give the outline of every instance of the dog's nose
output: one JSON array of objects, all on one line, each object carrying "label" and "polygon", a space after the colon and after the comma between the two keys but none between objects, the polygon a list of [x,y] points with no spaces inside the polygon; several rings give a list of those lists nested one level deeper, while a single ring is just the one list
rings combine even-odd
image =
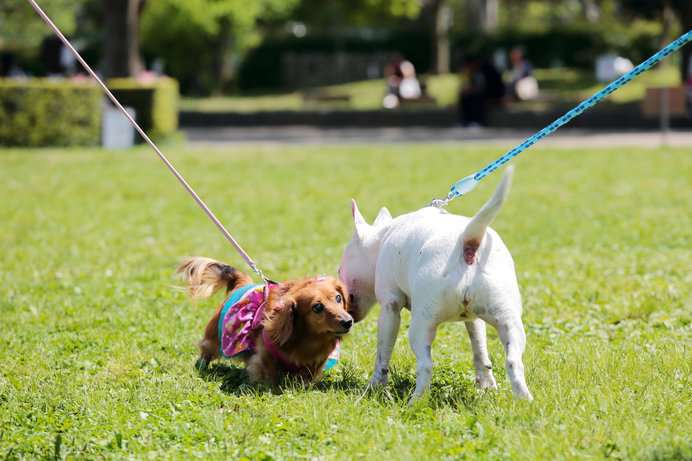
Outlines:
[{"label": "dog's nose", "polygon": [[353,320],[350,318],[343,320],[340,321],[341,326],[346,330],[350,329],[353,324]]}]

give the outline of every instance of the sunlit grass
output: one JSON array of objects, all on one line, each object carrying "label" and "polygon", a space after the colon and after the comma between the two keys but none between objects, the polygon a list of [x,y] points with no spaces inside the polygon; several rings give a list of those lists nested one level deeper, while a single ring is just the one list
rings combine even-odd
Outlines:
[{"label": "sunlit grass", "polygon": [[[201,376],[194,369],[195,345],[217,299],[194,306],[174,287],[173,268],[184,255],[206,255],[246,269],[243,262],[150,150],[142,148],[119,152],[80,149],[0,150],[0,354],[0,458],[311,459],[602,459],[692,459],[692,313],[692,206],[690,201],[692,161],[688,149],[586,149],[550,150],[538,147],[519,157],[512,193],[494,225],[513,254],[523,299],[528,344],[525,359],[527,382],[536,400],[531,404],[514,402],[504,368],[504,353],[492,328],[488,345],[500,389],[483,393],[475,390],[471,350],[462,324],[442,324],[433,348],[435,367],[431,396],[415,409],[404,406],[415,384],[415,361],[405,338],[410,316],[404,314],[401,334],[393,355],[391,385],[383,395],[362,395],[375,358],[377,311],[356,327],[343,346],[343,362],[321,384],[306,391],[292,386],[274,394],[261,386],[246,386],[242,367],[223,361]],[[366,147],[279,147],[210,149],[168,148],[171,160],[260,266],[278,280],[325,272],[335,275],[341,251],[353,231],[348,201],[353,196],[369,221],[384,204],[396,215],[415,209],[446,190],[451,183],[495,159],[507,146],[437,145]],[[489,176],[472,193],[449,204],[449,211],[472,215],[491,194],[500,176]]]}]

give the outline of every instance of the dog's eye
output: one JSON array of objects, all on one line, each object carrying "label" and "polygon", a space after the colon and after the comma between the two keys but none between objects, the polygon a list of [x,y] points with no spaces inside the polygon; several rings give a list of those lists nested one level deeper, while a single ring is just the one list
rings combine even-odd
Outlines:
[{"label": "dog's eye", "polygon": [[337,294],[335,298],[335,299],[337,303],[341,303],[342,302],[342,298],[341,295]]},{"label": "dog's eye", "polygon": [[319,313],[323,311],[324,310],[324,306],[321,302],[317,302],[312,306],[312,310],[316,313]]}]

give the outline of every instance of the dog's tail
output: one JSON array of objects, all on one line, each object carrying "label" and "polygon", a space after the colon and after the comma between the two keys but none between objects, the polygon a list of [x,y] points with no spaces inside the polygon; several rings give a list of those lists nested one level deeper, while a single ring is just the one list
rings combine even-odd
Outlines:
[{"label": "dog's tail", "polygon": [[463,257],[465,262],[469,265],[473,263],[487,228],[494,219],[499,213],[508,195],[512,180],[514,166],[510,165],[506,169],[504,174],[492,197],[486,203],[473,217],[465,229],[462,236],[463,244]]},{"label": "dog's tail", "polygon": [[184,260],[175,271],[189,287],[193,299],[205,298],[210,296],[219,290],[225,287],[228,293],[229,292],[253,282],[250,276],[230,266],[218,261],[204,257],[191,257]]}]

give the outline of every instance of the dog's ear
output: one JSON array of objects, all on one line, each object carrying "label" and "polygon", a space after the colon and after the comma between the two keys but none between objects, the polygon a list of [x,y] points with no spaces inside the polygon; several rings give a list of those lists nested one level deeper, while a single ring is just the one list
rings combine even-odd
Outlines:
[{"label": "dog's ear", "polygon": [[355,232],[358,237],[361,241],[367,233],[370,227],[365,220],[358,209],[355,200],[351,199],[351,210],[355,228]]},{"label": "dog's ear", "polygon": [[392,217],[390,213],[386,207],[382,207],[377,216],[374,222],[373,226],[376,227],[387,224],[388,223],[392,220]]},{"label": "dog's ear", "polygon": [[283,346],[289,340],[293,332],[294,320],[296,313],[296,303],[294,299],[288,296],[283,296],[276,300],[275,305],[271,307],[271,311],[268,314],[268,318],[264,323],[264,327],[267,332],[269,340],[273,343],[279,346]]}]

